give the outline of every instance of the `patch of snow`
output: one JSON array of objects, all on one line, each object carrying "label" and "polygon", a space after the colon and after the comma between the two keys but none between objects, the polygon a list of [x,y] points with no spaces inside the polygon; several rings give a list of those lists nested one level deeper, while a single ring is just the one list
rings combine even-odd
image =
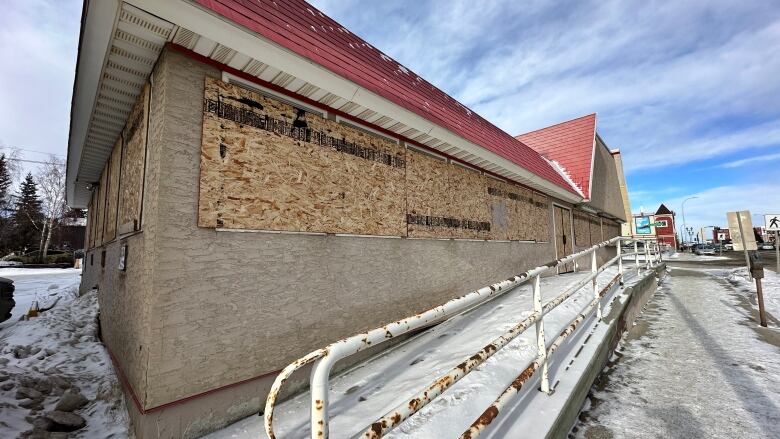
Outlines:
[{"label": "patch of snow", "polygon": [[[84,406],[72,412],[86,420],[86,426],[67,435],[74,438],[113,437],[130,437],[129,420],[119,383],[114,372],[108,355],[103,345],[97,338],[97,321],[98,307],[96,290],[78,297],[77,286],[72,285],[58,293],[61,299],[55,307],[38,317],[16,323],[0,332],[0,382],[0,406],[2,410],[0,421],[4,437],[17,437],[33,428],[32,423],[54,409],[66,391],[81,393],[88,401]],[[19,399],[20,392],[32,394],[33,398]],[[49,282],[48,277],[42,276],[41,283]]]},{"label": "patch of snow", "polygon": [[384,54],[385,53],[380,53],[380,57],[385,61],[390,62],[394,61],[389,57]]},{"label": "patch of snow", "polygon": [[575,189],[580,196],[585,197],[580,186],[576,184],[567,170],[558,162],[554,160],[548,159],[543,156],[553,167],[560,175],[564,177],[564,178],[571,187]]},{"label": "patch of snow", "polygon": [[[765,308],[766,312],[776,319],[780,320],[780,275],[768,269],[765,269],[762,281],[762,289]],[[754,299],[756,295],[756,286],[755,281],[749,278],[745,267],[728,270],[709,270],[710,273],[724,278],[736,288],[741,293],[751,299],[750,301],[753,306],[758,309],[757,303]]]},{"label": "patch of snow", "polygon": [[[46,307],[59,297],[61,300],[70,298],[72,289],[78,287],[81,277],[81,269],[59,269],[1,268],[0,276],[13,280],[15,288],[14,297],[15,305],[12,311],[12,316],[7,320],[0,323],[0,331],[16,323],[20,317],[24,316],[30,308],[33,302],[37,300],[40,307]],[[4,333],[0,332],[0,336]]]}]

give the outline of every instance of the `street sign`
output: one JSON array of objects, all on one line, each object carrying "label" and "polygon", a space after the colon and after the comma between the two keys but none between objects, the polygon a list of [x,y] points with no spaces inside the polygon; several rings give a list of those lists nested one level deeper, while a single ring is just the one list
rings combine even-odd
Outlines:
[{"label": "street sign", "polygon": [[764,229],[768,231],[780,231],[780,214],[764,214]]},{"label": "street sign", "polygon": [[[728,225],[733,245],[735,251],[752,250],[757,250],[757,246],[753,230],[750,212],[748,211],[741,211],[737,212],[727,212]],[[743,236],[743,230],[744,232],[744,239]]]}]

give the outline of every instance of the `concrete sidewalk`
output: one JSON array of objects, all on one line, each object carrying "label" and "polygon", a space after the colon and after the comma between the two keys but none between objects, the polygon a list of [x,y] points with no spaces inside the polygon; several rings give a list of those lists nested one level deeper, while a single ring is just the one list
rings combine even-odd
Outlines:
[{"label": "concrete sidewalk", "polygon": [[581,414],[581,421],[575,428],[575,437],[598,438],[629,437],[723,437],[780,437],[780,331],[758,327],[751,305],[724,280],[697,270],[673,269],[621,346],[604,374],[592,391],[589,407]]}]

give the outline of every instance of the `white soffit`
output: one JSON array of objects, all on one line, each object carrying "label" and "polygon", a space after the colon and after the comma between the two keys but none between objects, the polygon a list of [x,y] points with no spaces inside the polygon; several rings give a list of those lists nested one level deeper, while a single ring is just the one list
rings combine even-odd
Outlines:
[{"label": "white soffit", "polygon": [[[68,203],[73,206],[85,207],[90,195],[87,186],[99,180],[102,170],[149,75],[164,46],[174,29],[173,25],[125,3],[119,5],[115,2],[89,2],[81,49],[72,111],[67,185]],[[86,71],[97,67],[101,68],[99,75]]]}]

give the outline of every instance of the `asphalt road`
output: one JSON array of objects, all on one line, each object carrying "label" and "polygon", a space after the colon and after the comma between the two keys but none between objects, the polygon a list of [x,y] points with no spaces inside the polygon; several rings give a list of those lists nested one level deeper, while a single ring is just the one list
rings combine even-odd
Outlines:
[{"label": "asphalt road", "polygon": [[[745,261],[744,252],[737,251],[722,252],[722,256],[729,258],[727,259],[713,259],[681,260],[665,257],[668,266],[677,266],[682,268],[689,267],[719,268],[728,267],[740,267],[745,266]],[[758,252],[766,270],[777,271],[777,262],[775,250],[762,250]]]}]

